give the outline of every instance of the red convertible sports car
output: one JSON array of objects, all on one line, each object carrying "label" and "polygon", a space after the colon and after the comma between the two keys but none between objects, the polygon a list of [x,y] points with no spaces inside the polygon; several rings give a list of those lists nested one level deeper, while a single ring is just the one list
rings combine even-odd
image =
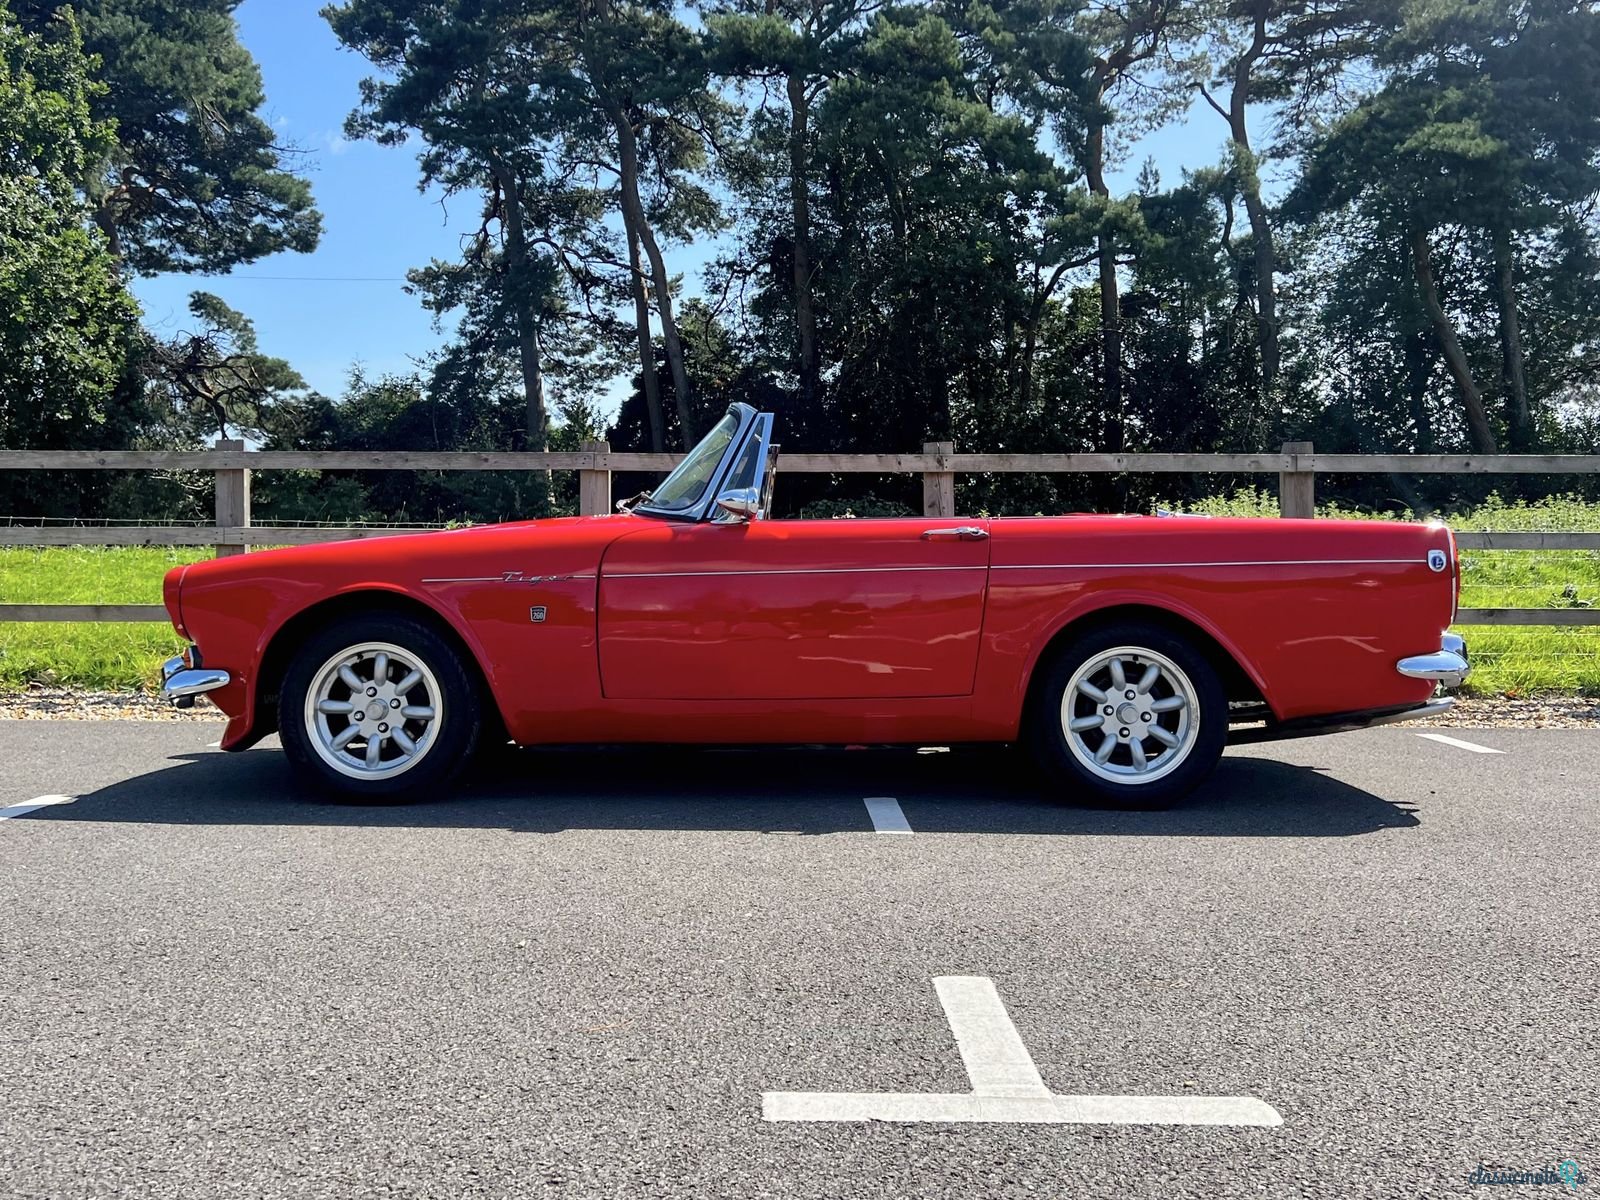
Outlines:
[{"label": "red convertible sports car", "polygon": [[1154,808],[1186,795],[1214,768],[1226,743],[1349,729],[1436,713],[1451,704],[1434,692],[1467,676],[1465,645],[1449,633],[1461,577],[1452,533],[1437,524],[1110,516],[768,520],[776,459],[773,416],[736,404],[660,486],[601,517],[551,519],[263,552],[180,567],[165,577],[165,606],[190,649],[166,664],[164,694],[184,704],[203,693],[230,717],[221,747],[238,752],[276,730],[294,766],[336,795],[371,800],[437,795],[481,743],[909,743],[1024,742],[1061,799]]}]

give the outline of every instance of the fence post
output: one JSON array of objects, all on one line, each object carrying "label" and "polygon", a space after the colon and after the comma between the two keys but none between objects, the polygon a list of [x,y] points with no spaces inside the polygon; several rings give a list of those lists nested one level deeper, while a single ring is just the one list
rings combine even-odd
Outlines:
[{"label": "fence post", "polygon": [[[1280,472],[1279,482],[1280,500],[1280,516],[1286,518],[1313,518],[1315,514],[1315,476],[1312,470],[1291,469]],[[1313,443],[1309,441],[1283,443],[1281,452],[1286,455],[1310,455],[1313,451]]]},{"label": "fence post", "polygon": [[[955,516],[954,482],[955,474],[948,470],[925,470],[923,474],[924,516],[946,518]],[[931,442],[923,444],[923,454],[938,457],[940,467],[948,466],[947,457],[954,453],[954,442]]]},{"label": "fence post", "polygon": [[[579,469],[579,513],[586,516],[605,515],[611,511],[611,474],[609,469]],[[584,453],[606,454],[610,448],[608,441],[584,441],[581,448]]]},{"label": "fence post", "polygon": [[[216,524],[224,529],[250,526],[251,489],[250,470],[246,468],[219,468],[216,472],[215,511]],[[247,551],[247,546],[240,543],[219,543],[214,546],[215,556],[220,557],[242,554]],[[221,439],[216,443],[214,449],[221,451],[244,451],[246,447],[242,440]]]}]

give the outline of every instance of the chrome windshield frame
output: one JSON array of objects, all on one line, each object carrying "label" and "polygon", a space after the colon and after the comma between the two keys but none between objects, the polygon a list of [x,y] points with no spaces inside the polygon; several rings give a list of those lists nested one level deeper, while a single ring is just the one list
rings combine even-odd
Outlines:
[{"label": "chrome windshield frame", "polygon": [[655,508],[648,499],[630,510],[635,514],[676,521],[695,522],[703,521],[716,512],[716,501],[726,483],[726,479],[743,450],[754,426],[762,414],[752,406],[739,402],[730,404],[724,415],[737,415],[739,424],[708,480],[707,486],[694,505],[679,509]]},{"label": "chrome windshield frame", "polygon": [[[777,418],[774,413],[758,411],[741,445],[741,453],[735,456],[719,483],[717,500],[728,493],[731,473],[738,464],[744,450],[749,448],[749,440],[754,439],[757,444],[757,457],[752,488],[756,493],[759,509],[756,519],[769,520],[772,500],[776,447],[772,442]],[[714,522],[737,521],[720,513],[718,504],[714,502],[708,518]]]}]

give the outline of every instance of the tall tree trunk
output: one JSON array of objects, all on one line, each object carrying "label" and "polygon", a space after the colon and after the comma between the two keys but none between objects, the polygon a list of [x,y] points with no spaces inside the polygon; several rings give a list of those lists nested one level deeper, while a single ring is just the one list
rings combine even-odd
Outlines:
[{"label": "tall tree trunk", "polygon": [[1415,433],[1415,452],[1425,454],[1433,452],[1434,443],[1431,419],[1427,405],[1427,393],[1432,364],[1431,348],[1426,331],[1419,330],[1406,336],[1404,343],[1404,353],[1407,371],[1407,392]]},{"label": "tall tree trunk", "polygon": [[1022,408],[1026,411],[1031,408],[1032,399],[1034,366],[1036,357],[1039,328],[1049,300],[1065,273],[1070,269],[1084,265],[1088,260],[1062,262],[1055,267],[1047,281],[1036,285],[1035,292],[1025,317],[1024,330],[1024,341],[1018,391]]},{"label": "tall tree trunk", "polygon": [[625,224],[638,239],[649,262],[657,309],[661,321],[664,343],[673,380],[681,433],[685,448],[692,446],[697,439],[690,401],[690,391],[681,340],[673,314],[670,280],[660,248],[643,208],[638,187],[640,167],[636,134],[626,113],[620,105],[613,102],[607,106],[618,137],[621,196]]},{"label": "tall tree trunk", "polygon": [[1280,371],[1281,361],[1275,293],[1275,253],[1270,222],[1260,194],[1259,184],[1252,171],[1250,187],[1243,194],[1251,226],[1256,271],[1257,313],[1256,319],[1263,392],[1270,391]]},{"label": "tall tree trunk", "polygon": [[[1124,442],[1122,367],[1122,337],[1119,283],[1117,278],[1114,240],[1109,232],[1102,231],[1097,239],[1102,345],[1102,394],[1106,421],[1104,450],[1122,451]],[[1109,190],[1104,177],[1104,123],[1098,118],[1092,118],[1087,135],[1087,175],[1091,193],[1104,199],[1109,199]]]},{"label": "tall tree trunk", "polygon": [[1509,229],[1497,228],[1492,234],[1497,278],[1497,292],[1504,372],[1508,393],[1508,417],[1512,450],[1525,451],[1531,447],[1533,440],[1532,420],[1527,391],[1523,346],[1517,309],[1517,297],[1514,270],[1514,253]]},{"label": "tall tree trunk", "polygon": [[527,428],[526,438],[528,450],[542,450],[547,446],[548,424],[541,359],[542,353],[538,324],[533,311],[534,298],[519,188],[515,173],[498,153],[490,151],[487,156],[492,175],[501,193],[501,209],[505,234],[506,289],[515,311],[520,366],[525,395]]},{"label": "tall tree trunk", "polygon": [[641,385],[645,396],[650,430],[652,452],[663,453],[666,447],[664,414],[661,401],[659,381],[655,366],[650,323],[648,296],[641,264],[639,241],[630,228],[628,235],[629,266],[641,367]]},{"label": "tall tree trunk", "polygon": [[1025,413],[1031,411],[1033,386],[1033,371],[1037,348],[1038,321],[1030,320],[1025,327],[1018,388],[1021,407]]},{"label": "tall tree trunk", "polygon": [[1280,370],[1281,360],[1275,290],[1276,256],[1270,219],[1262,198],[1256,157],[1250,144],[1246,114],[1253,69],[1268,43],[1266,24],[1272,0],[1255,0],[1253,12],[1254,25],[1251,43],[1235,63],[1228,110],[1224,113],[1239,162],[1239,186],[1251,227],[1255,268],[1257,338],[1260,358],[1262,393],[1269,392]]},{"label": "tall tree trunk", "polygon": [[790,73],[787,85],[790,108],[789,145],[791,202],[793,215],[793,286],[798,336],[800,395],[802,411],[808,421],[814,421],[819,407],[820,357],[818,348],[811,276],[809,192],[809,152],[808,133],[809,103],[803,79],[798,73]]},{"label": "tall tree trunk", "polygon": [[1481,394],[1472,378],[1469,364],[1454,327],[1440,300],[1431,262],[1431,253],[1426,230],[1418,229],[1410,236],[1414,272],[1422,302],[1433,325],[1448,366],[1462,399],[1472,446],[1478,453],[1493,454],[1498,452],[1496,440],[1489,424]]},{"label": "tall tree trunk", "polygon": [[96,205],[93,216],[94,221],[105,237],[108,251],[116,262],[120,265],[123,259],[123,245],[121,235],[109,196]]}]

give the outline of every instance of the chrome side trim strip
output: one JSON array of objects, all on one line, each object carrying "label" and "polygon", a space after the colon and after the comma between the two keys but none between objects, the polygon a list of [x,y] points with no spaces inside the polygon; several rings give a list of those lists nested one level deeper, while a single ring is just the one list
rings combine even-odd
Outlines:
[{"label": "chrome side trim strip", "polygon": [[[778,568],[717,571],[607,572],[605,578],[676,578],[680,577],[849,574],[921,572],[1037,570],[1175,569],[1274,566],[1374,565],[1410,565],[1413,559],[1347,559],[1343,560],[1252,560],[1110,563],[1054,563],[982,565],[920,565],[881,567],[821,568]],[[547,577],[520,577],[511,572],[494,576],[427,578],[420,581],[425,584],[474,583],[501,583],[534,584],[545,582],[595,579],[594,575],[585,574]]]},{"label": "chrome side trim strip", "polygon": [[523,576],[519,573],[511,572],[493,576],[426,578],[419,581],[424,584],[479,583],[510,583],[522,585],[595,579],[594,574],[579,574],[556,576]]},{"label": "chrome side trim strip", "polygon": [[1262,560],[1242,560],[1163,562],[998,564],[993,566],[992,570],[1050,570],[1206,568],[1229,567],[1354,565],[1414,565],[1416,559],[1385,559]]},{"label": "chrome side trim strip", "polygon": [[985,571],[989,568],[982,564],[967,566],[909,566],[889,567],[761,569],[718,571],[648,572],[605,572],[605,579],[632,579],[730,576],[809,575],[927,572]]}]

